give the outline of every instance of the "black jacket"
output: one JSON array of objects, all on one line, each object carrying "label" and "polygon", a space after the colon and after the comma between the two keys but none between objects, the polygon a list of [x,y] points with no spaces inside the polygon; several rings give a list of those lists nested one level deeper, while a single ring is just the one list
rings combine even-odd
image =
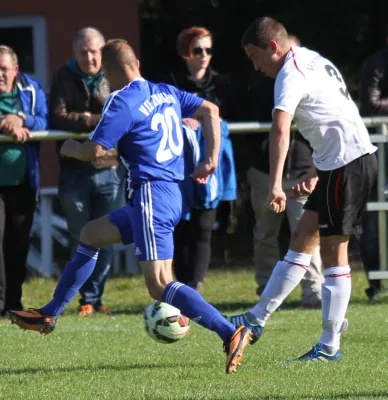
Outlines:
[{"label": "black jacket", "polygon": [[164,79],[164,83],[172,84],[179,89],[195,94],[207,100],[212,102],[218,106],[220,110],[220,115],[222,119],[228,120],[231,113],[231,102],[232,98],[231,91],[231,78],[226,74],[222,74],[215,71],[209,67],[206,72],[205,77],[205,81],[200,87],[190,78],[190,74],[186,68],[183,68],[175,72],[167,74]]},{"label": "black jacket", "polygon": [[[253,72],[251,75],[247,92],[244,101],[246,113],[244,117],[244,121],[272,122],[272,111],[274,104],[274,80],[265,76],[258,72]],[[312,150],[308,142],[302,136],[298,131],[291,135],[290,148],[284,170],[284,177],[288,179],[297,179],[306,173],[309,168],[313,165],[311,156]],[[250,165],[265,173],[269,174],[269,133],[260,133],[250,135],[249,152]]]},{"label": "black jacket", "polygon": [[[50,118],[51,129],[70,131],[73,133],[87,133],[92,131],[100,121],[103,107],[105,102],[111,91],[108,82],[105,77],[101,79],[94,93],[91,95],[86,85],[81,78],[77,75],[66,65],[61,67],[53,74],[52,79],[49,98]],[[59,157],[61,168],[95,168],[92,162],[81,161],[76,159]],[[119,164],[118,154],[115,149],[111,149],[99,164],[98,168],[107,168]],[[57,141],[57,148],[58,154],[63,141]],[[92,116],[85,116],[84,112],[89,112]]]}]

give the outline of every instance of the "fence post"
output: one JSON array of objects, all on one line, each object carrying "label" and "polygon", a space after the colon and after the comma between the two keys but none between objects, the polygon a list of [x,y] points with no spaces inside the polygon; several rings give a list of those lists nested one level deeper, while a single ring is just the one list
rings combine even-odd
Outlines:
[{"label": "fence post", "polygon": [[42,194],[40,199],[41,225],[41,268],[43,276],[53,276],[53,271],[52,267],[53,259],[52,225],[52,201],[49,194]]},{"label": "fence post", "polygon": [[[378,213],[379,246],[380,266],[380,270],[387,270],[388,266],[387,238],[387,230],[386,211],[381,209]],[[386,174],[385,169],[386,166],[385,161],[385,155],[386,143],[378,143],[378,149],[379,147],[378,156],[378,161],[377,196],[378,196],[377,201],[380,202],[386,202],[385,193]],[[388,132],[387,131],[387,124],[382,122],[381,127],[381,134],[386,136]]]}]

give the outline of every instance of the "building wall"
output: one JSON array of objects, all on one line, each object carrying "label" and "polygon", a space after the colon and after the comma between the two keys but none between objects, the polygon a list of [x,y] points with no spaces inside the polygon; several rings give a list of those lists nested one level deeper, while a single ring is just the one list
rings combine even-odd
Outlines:
[{"label": "building wall", "polygon": [[[101,0],[67,0],[63,1],[31,0],[19,0],[14,2],[2,2],[0,10],[0,17],[8,17],[36,15],[43,16],[47,22],[47,28],[48,68],[49,74],[65,63],[72,55],[72,38],[76,31],[85,26],[93,26],[102,31],[106,38],[125,38],[133,47],[140,58],[140,34],[138,4],[138,0],[116,0],[109,2]],[[58,174],[58,163],[55,148],[55,142],[42,142],[41,149],[42,156],[41,169],[42,186],[56,186]]]}]

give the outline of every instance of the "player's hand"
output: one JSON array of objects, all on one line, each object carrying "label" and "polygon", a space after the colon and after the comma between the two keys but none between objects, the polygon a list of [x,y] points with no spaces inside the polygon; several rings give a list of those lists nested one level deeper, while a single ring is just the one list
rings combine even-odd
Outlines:
[{"label": "player's hand", "polygon": [[78,141],[71,139],[67,140],[66,140],[61,147],[60,152],[61,157],[73,157],[74,153],[77,151],[80,144]]},{"label": "player's hand", "polygon": [[276,213],[281,213],[285,211],[287,198],[282,188],[274,188],[269,191],[269,193],[267,199],[267,204],[270,209]]},{"label": "player's hand", "polygon": [[28,140],[27,139],[31,137],[30,132],[27,128],[19,127],[15,127],[8,134],[12,136],[15,140],[16,142],[20,143],[24,143]]},{"label": "player's hand", "polygon": [[217,167],[215,164],[207,161],[206,161],[199,163],[195,168],[191,176],[196,182],[202,184],[206,184],[208,181],[210,175],[214,172]]},{"label": "player's hand", "polygon": [[198,120],[193,118],[186,118],[181,121],[190,128],[194,130],[196,130],[198,129],[200,124]]},{"label": "player's hand", "polygon": [[318,181],[318,177],[316,176],[312,176],[309,174],[305,174],[293,188],[292,186],[292,198],[296,198],[304,196],[309,196],[313,191]]}]

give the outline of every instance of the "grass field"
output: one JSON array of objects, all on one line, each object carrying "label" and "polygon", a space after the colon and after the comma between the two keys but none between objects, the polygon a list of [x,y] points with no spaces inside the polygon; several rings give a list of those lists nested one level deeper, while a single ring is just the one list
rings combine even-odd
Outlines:
[{"label": "grass field", "polygon": [[[0,345],[1,353],[0,380],[0,399],[10,400],[23,399],[89,400],[106,399],[177,399],[263,399],[267,400],[304,399],[388,399],[388,353],[387,348],[388,326],[388,298],[382,298],[381,304],[370,306],[363,294],[366,283],[363,273],[356,271],[353,275],[353,294],[348,314],[350,329],[343,336],[344,361],[334,363],[308,363],[286,364],[282,360],[299,355],[310,349],[320,336],[320,311],[304,311],[297,309],[300,291],[296,290],[289,299],[289,308],[274,313],[261,340],[248,348],[244,363],[234,376],[225,375],[221,342],[217,335],[196,325],[192,326],[190,335],[180,342],[168,345],[156,343],[147,336],[142,325],[142,311],[150,301],[142,277],[113,279],[107,283],[105,303],[117,313],[112,317],[98,315],[85,318],[76,316],[76,300],[71,305],[60,319],[55,332],[47,336],[21,330],[6,320],[0,320]],[[206,299],[223,311],[238,312],[245,310],[255,302],[253,271],[248,269],[240,270],[217,270],[209,272],[204,293]],[[25,285],[24,306],[29,307],[42,305],[49,299],[56,282],[34,279]]]}]

